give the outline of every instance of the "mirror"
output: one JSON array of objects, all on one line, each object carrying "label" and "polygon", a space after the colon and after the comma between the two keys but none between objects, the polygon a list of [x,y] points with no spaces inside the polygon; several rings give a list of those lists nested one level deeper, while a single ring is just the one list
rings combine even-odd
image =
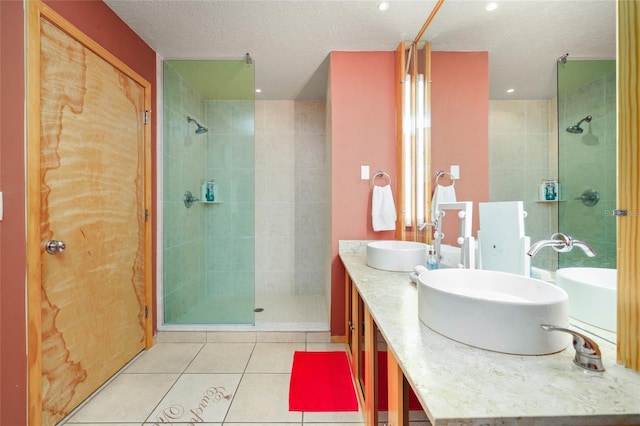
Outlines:
[{"label": "mirror", "polygon": [[[485,11],[486,2],[460,1],[445,2],[422,38],[431,42],[431,51],[488,51],[490,91],[489,110],[489,201],[523,200],[527,211],[526,230],[532,241],[547,239],[559,229],[558,215],[565,205],[579,207],[584,205],[576,200],[548,203],[537,202],[541,179],[564,179],[558,160],[558,119],[556,62],[568,52],[570,61],[590,59],[616,59],[616,29],[615,2],[591,1],[498,1],[498,8],[491,12]],[[554,250],[543,250],[533,258],[533,267],[554,271],[558,266],[558,256]],[[567,264],[572,262],[582,253],[576,252],[567,257]],[[565,196],[575,198],[581,196],[582,190],[576,195],[574,188],[567,188],[573,192]],[[566,126],[564,118],[560,123],[563,131]],[[514,88],[513,92],[507,93],[507,88]],[[591,131],[597,129],[595,121]],[[606,209],[606,202],[599,209]],[[595,159],[603,159],[596,154]],[[575,116],[576,121],[583,117]]]},{"label": "mirror", "polygon": [[563,199],[559,204],[559,231],[589,243],[598,255],[594,257],[584,256],[579,249],[558,255],[559,268],[578,266],[616,269],[616,218],[612,213],[616,206],[617,116],[616,111],[617,99],[616,60],[574,61],[558,61],[558,140],[559,178],[563,185]]}]

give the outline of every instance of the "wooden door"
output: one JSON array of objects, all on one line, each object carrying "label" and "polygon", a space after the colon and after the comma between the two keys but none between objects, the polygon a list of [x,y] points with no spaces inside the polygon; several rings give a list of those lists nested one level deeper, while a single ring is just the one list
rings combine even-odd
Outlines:
[{"label": "wooden door", "polygon": [[[31,150],[40,159],[28,159],[30,172],[39,162],[39,227],[38,231],[40,302],[39,334],[40,358],[40,390],[30,388],[29,397],[40,401],[40,413],[30,411],[30,424],[41,413],[41,424],[50,425],[57,423],[148,345],[148,278],[149,274],[147,153],[145,115],[148,88],[140,84],[91,48],[45,16],[40,16],[37,24],[39,28],[39,151]],[[34,358],[31,351],[37,350],[30,334],[30,362]],[[35,298],[29,297],[30,311],[35,310]],[[30,312],[30,323],[39,321]],[[30,377],[30,385],[37,383],[36,378]]]}]

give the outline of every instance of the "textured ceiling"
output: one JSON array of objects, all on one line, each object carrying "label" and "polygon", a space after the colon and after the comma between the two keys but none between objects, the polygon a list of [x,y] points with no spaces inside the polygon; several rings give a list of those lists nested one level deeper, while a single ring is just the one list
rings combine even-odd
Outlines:
[{"label": "textured ceiling", "polygon": [[[305,0],[234,0],[228,1],[206,0],[105,0],[106,4],[117,14],[164,59],[242,59],[248,51],[255,62],[255,85],[263,91],[256,95],[256,99],[319,99],[325,96],[328,56],[331,51],[394,50],[400,41],[413,41],[436,4],[435,0],[390,1],[390,8],[384,12],[377,11],[377,1]],[[487,2],[482,0],[446,0],[421,39],[431,41],[433,51],[489,51],[490,99],[546,99],[555,96],[555,60],[569,52],[569,59],[615,59],[615,0],[498,0],[499,8],[493,12],[486,12],[484,8]],[[506,94],[506,88],[515,88],[514,94]]]}]

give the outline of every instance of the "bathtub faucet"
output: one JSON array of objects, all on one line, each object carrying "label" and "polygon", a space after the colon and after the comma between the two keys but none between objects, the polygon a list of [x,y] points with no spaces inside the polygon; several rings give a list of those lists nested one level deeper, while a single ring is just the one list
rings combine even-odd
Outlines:
[{"label": "bathtub faucet", "polygon": [[554,233],[550,239],[537,241],[530,247],[527,253],[530,257],[534,257],[543,247],[551,246],[556,252],[568,252],[572,250],[574,246],[581,248],[588,257],[592,257],[596,256],[596,252],[590,245],[583,241],[574,239],[566,234],[560,233]]}]

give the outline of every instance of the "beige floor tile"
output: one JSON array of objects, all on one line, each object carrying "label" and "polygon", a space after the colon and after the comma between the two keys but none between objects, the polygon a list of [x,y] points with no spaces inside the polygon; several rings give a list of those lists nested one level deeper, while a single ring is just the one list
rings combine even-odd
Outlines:
[{"label": "beige floor tile", "polygon": [[[351,422],[344,422],[346,421],[328,423],[324,422],[316,423],[304,421],[304,426],[359,426],[365,426],[365,423],[361,421]],[[388,426],[382,423],[379,423],[379,426]]]},{"label": "beige floor tile", "polygon": [[257,334],[255,331],[249,332],[237,331],[239,332],[227,331],[215,331],[211,332],[207,332],[207,342],[212,343],[216,342],[237,343],[255,343],[257,338]]},{"label": "beige floor tile", "polygon": [[69,424],[82,423],[135,422],[142,423],[149,415],[179,377],[179,374],[120,374],[110,384],[97,394],[68,421]]},{"label": "beige floor tile", "polygon": [[257,343],[245,372],[252,373],[290,373],[293,360],[293,355],[295,351],[305,351],[305,343]]},{"label": "beige floor tile", "polygon": [[420,422],[424,422],[429,423],[428,417],[424,411],[412,410],[410,411],[409,412],[409,421],[413,423],[414,422],[415,422],[420,425]]},{"label": "beige floor tile", "polygon": [[236,393],[224,423],[238,422],[263,424],[275,422],[287,423],[292,422],[302,423],[302,412],[290,412],[288,406],[289,374],[245,374]]},{"label": "beige floor tile", "polygon": [[[280,422],[271,422],[267,424],[269,425],[267,426],[303,426],[303,422],[285,422],[287,423]],[[226,422],[225,421],[224,426],[255,426],[263,424],[264,423],[242,423],[230,422]]]},{"label": "beige floor tile", "polygon": [[198,352],[205,345],[201,343],[158,343],[150,349],[142,353],[123,373],[182,373],[195,357]]},{"label": "beige floor tile", "polygon": [[196,332],[178,331],[158,331],[156,338],[156,343],[202,343],[206,342],[206,332],[200,331]]},{"label": "beige floor tile", "polygon": [[318,343],[330,343],[331,341],[331,333],[329,332],[307,332],[306,335],[306,340],[309,344],[311,342]]},{"label": "beige floor tile", "polygon": [[346,345],[343,343],[307,343],[306,348],[307,351],[325,352],[336,351],[346,351]]},{"label": "beige floor tile", "polygon": [[149,418],[147,422],[164,423],[185,423],[222,422],[229,408],[241,378],[242,374],[183,374],[160,403]]},{"label": "beige floor tile", "polygon": [[292,343],[298,343],[305,342],[306,336],[304,332],[262,332],[257,334],[257,341],[260,342],[283,343],[287,342]]},{"label": "beige floor tile", "polygon": [[123,423],[119,422],[115,423],[91,422],[93,423],[63,423],[59,424],[60,426],[64,424],[66,424],[70,426],[140,426],[140,422],[132,423]]},{"label": "beige floor tile", "polygon": [[188,367],[186,373],[243,373],[247,366],[250,357],[254,349],[255,343],[207,343],[202,349]]},{"label": "beige floor tile", "polygon": [[354,424],[363,424],[363,415],[361,411],[353,412],[303,412],[304,425],[311,423],[321,423]]}]

